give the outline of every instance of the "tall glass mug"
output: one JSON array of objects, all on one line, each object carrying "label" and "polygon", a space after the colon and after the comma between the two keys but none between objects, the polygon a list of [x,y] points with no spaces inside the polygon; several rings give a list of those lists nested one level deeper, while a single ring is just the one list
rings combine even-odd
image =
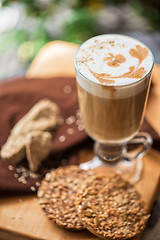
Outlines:
[{"label": "tall glass mug", "polygon": [[152,53],[144,44],[133,38],[127,36],[112,34],[107,34],[94,37],[88,40],[81,45],[77,51],[74,61],[75,66],[78,92],[81,115],[84,126],[87,133],[91,138],[95,140],[95,156],[91,161],[81,164],[81,168],[85,169],[105,166],[110,171],[112,170],[123,174],[123,176],[133,182],[139,181],[141,175],[143,166],[141,157],[152,144],[152,139],[150,135],[146,133],[138,132],[143,120],[150,86],[150,81],[151,73],[154,63],[154,59]]}]

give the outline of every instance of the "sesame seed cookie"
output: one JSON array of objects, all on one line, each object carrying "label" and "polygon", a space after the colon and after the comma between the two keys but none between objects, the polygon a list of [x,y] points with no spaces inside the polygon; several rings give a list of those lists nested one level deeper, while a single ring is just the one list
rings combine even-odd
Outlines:
[{"label": "sesame seed cookie", "polygon": [[77,166],[67,166],[65,167],[59,167],[58,169],[54,170],[49,173],[47,173],[39,188],[38,192],[38,196],[40,205],[49,219],[50,219],[57,225],[64,228],[72,230],[80,230],[85,228],[79,217],[75,205],[75,200],[77,192],[77,189],[84,180],[89,177],[95,174],[93,170],[86,171],[82,170]]},{"label": "sesame seed cookie", "polygon": [[77,198],[76,203],[77,211],[85,227],[96,236],[109,240],[114,239],[118,240],[125,239],[133,237],[141,232],[144,228],[149,215],[145,213],[144,207],[139,194],[136,190],[133,185],[125,181],[117,174],[114,174],[110,176],[99,176],[91,177],[80,186],[77,194]]}]

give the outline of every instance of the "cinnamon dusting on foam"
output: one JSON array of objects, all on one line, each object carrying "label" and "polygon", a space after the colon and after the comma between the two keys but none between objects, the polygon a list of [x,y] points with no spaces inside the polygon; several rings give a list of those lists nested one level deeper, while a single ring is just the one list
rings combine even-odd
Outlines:
[{"label": "cinnamon dusting on foam", "polygon": [[152,56],[148,49],[144,45],[140,43],[135,39],[128,37],[112,34],[114,35],[99,36],[95,38],[88,40],[82,47],[79,51],[76,61],[78,68],[82,73],[86,77],[94,81],[98,80],[101,84],[112,85],[123,85],[135,82],[145,76],[145,75],[152,66]]},{"label": "cinnamon dusting on foam", "polygon": [[[120,78],[135,78],[139,79],[143,77],[146,73],[147,72],[144,67],[139,67],[142,62],[148,55],[148,50],[145,48],[139,45],[136,45],[136,49],[132,48],[130,49],[129,53],[132,57],[137,58],[139,62],[137,67],[133,66],[129,67],[129,71],[122,74],[118,76],[111,76],[111,74],[103,73],[98,73],[91,70],[87,64],[90,61],[94,61],[94,59],[93,58],[89,56],[84,57],[80,60],[76,62],[79,63],[86,65],[86,66],[94,77],[101,83],[106,84],[114,84],[115,82],[114,78],[115,79]],[[108,56],[103,58],[104,63],[106,60],[106,64],[111,67],[118,67],[125,62],[126,62],[126,58],[121,54],[114,55],[113,53],[108,53]],[[99,42],[96,39],[95,38],[95,43]],[[113,45],[113,41],[109,41],[112,43]]]}]

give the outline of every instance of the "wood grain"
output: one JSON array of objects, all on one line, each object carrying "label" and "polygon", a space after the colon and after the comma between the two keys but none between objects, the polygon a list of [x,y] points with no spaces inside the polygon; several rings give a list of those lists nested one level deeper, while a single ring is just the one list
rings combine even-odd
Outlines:
[{"label": "wood grain", "polygon": [[[66,231],[57,227],[50,221],[46,217],[39,206],[36,196],[16,196],[18,197],[4,198],[0,198],[0,239],[5,240],[9,239],[16,240],[40,239],[53,240],[53,239],[60,240],[75,240],[80,239],[87,240],[98,239],[87,231],[75,232]],[[74,72],[73,57],[77,49],[78,45],[68,43],[59,41],[55,41],[48,44],[41,50],[33,62],[26,75],[28,77],[41,77],[66,76],[74,76]],[[153,203],[157,195],[160,172],[160,154],[152,149],[143,157],[144,169],[142,179],[135,186],[140,193],[145,202],[145,206],[148,212],[152,209]],[[160,106],[160,101],[155,108],[155,103],[160,96],[160,92],[156,90],[153,94],[152,102],[150,103],[147,115],[148,120],[152,123],[155,129],[159,130],[158,122],[160,118],[159,114],[157,114],[157,107]],[[159,78],[160,74],[160,69],[158,66],[153,76]],[[85,157],[85,153],[80,156],[81,160]],[[156,121],[151,117],[156,115]],[[133,239],[135,240],[139,240],[140,236]],[[158,71],[159,76],[157,74]]]},{"label": "wood grain", "polygon": [[[86,240],[91,239],[95,239],[97,238],[86,231],[76,232],[72,232],[61,229],[57,227],[49,220],[47,218],[41,210],[36,196],[20,196],[16,197],[0,199],[0,214],[1,218],[0,225],[0,229],[8,233],[12,232],[15,234],[12,236],[12,240],[17,239],[17,233],[31,239],[45,239],[49,240],[54,239],[61,240],[65,239],[71,240],[82,239]],[[146,156],[143,159],[145,166],[142,178],[135,186],[140,193],[145,202],[145,206],[148,211],[152,210],[152,206],[157,194],[158,186],[160,159],[160,154],[153,150],[150,150]],[[138,238],[134,238],[134,240],[140,239]]]},{"label": "wood grain", "polygon": [[148,121],[151,125],[157,132],[159,135],[160,137],[160,67],[159,65],[155,65],[153,71],[152,76],[153,82],[152,91],[151,89],[148,103],[146,113],[145,115]]}]

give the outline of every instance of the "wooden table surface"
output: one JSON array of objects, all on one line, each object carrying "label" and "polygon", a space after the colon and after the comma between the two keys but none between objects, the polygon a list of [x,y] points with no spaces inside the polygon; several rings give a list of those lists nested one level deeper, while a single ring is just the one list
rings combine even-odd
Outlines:
[{"label": "wooden table surface", "polygon": [[[16,197],[0,199],[0,239],[8,239],[15,240],[24,239],[48,239],[46,240],[55,239],[59,240],[68,239],[72,240],[75,239],[83,239],[87,240],[92,239],[98,239],[86,231],[83,231],[79,233],[71,232],[63,230],[57,227],[48,220],[39,207],[36,196],[28,196],[26,197],[18,196]],[[73,61],[74,54],[78,47],[78,45],[60,41],[56,41],[48,44],[43,48],[41,50],[31,65],[26,75],[28,78],[33,77],[42,77],[65,76],[75,76]],[[145,202],[145,206],[148,211],[150,211],[157,196],[160,170],[160,154],[154,150],[150,150],[147,155],[143,158],[144,164],[144,169],[143,178],[136,185],[137,190],[140,192]],[[147,109],[146,116],[153,128],[160,134],[160,82],[159,78],[160,74],[160,67],[156,65],[153,72],[153,77],[154,85],[150,97]],[[157,235],[149,239],[156,239],[159,233],[157,229]],[[139,238],[134,238],[134,240],[141,239]]]}]

